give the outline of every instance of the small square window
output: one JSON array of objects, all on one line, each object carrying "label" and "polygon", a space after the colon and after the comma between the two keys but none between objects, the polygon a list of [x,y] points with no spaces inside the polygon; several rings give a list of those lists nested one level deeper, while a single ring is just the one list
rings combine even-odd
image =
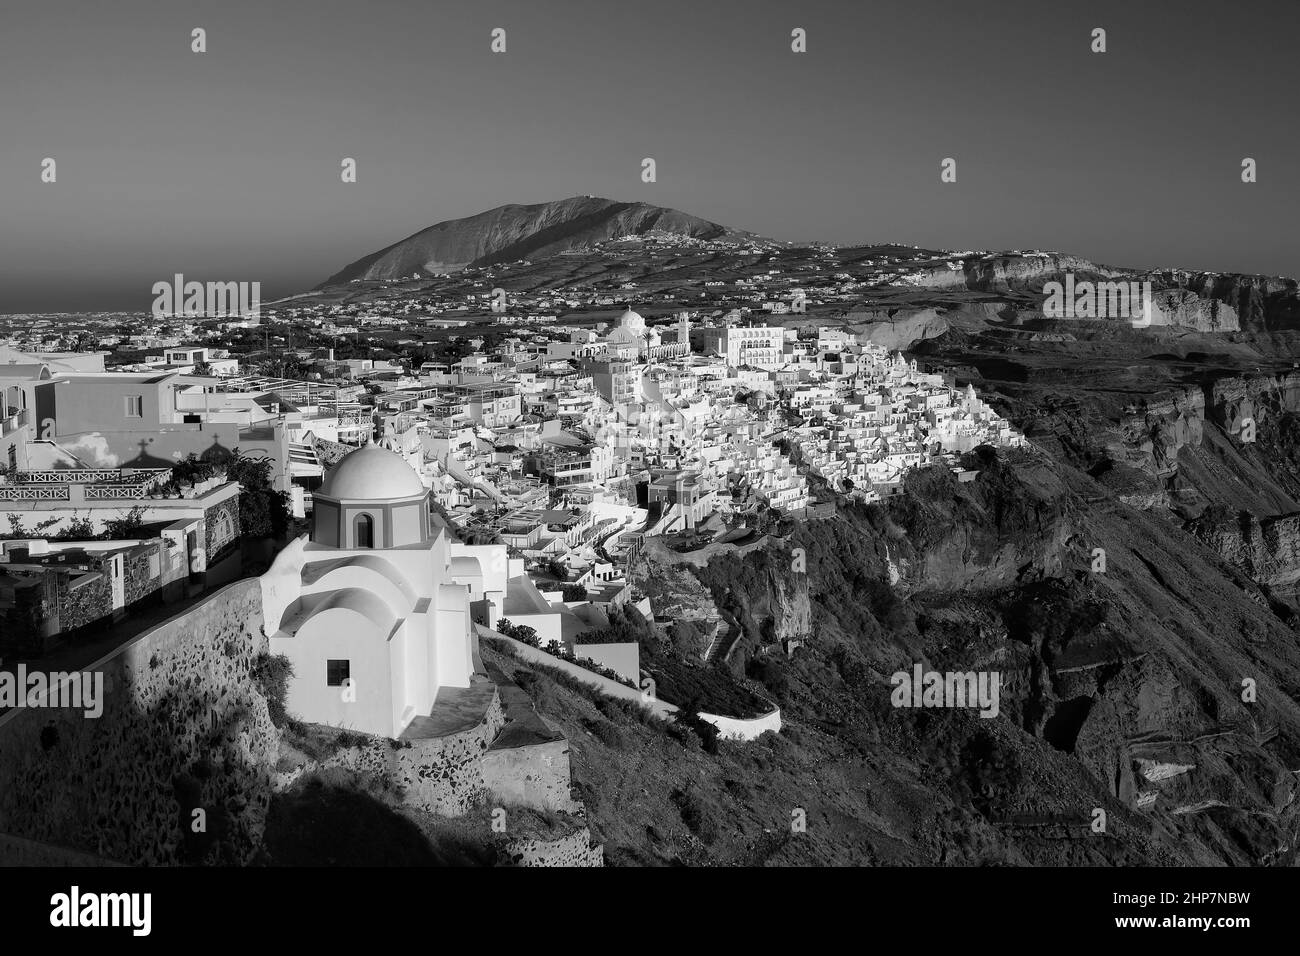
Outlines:
[{"label": "small square window", "polygon": [[139,418],[143,417],[143,396],[139,395],[133,396],[125,396],[125,415],[129,418]]},{"label": "small square window", "polygon": [[344,686],[345,682],[350,678],[350,660],[337,660],[331,659],[327,661],[327,682],[328,686]]}]

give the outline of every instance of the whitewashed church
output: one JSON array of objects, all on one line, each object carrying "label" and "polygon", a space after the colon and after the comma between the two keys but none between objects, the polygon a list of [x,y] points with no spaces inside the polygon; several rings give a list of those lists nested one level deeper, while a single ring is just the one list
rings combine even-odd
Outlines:
[{"label": "whitewashed church", "polygon": [[431,525],[427,490],[413,468],[397,454],[372,443],[348,454],[330,471],[314,497],[313,530],[281,552],[261,580],[264,616],[272,654],[286,654],[293,666],[287,709],[299,719],[397,738],[416,717],[431,715],[441,688],[467,688],[475,668],[472,619],[493,623],[502,616],[508,570],[505,545],[466,546],[452,540],[445,529]]}]

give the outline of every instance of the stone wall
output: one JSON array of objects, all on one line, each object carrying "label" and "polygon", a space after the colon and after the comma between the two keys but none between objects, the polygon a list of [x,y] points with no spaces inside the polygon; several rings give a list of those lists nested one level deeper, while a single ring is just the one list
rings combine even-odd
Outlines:
[{"label": "stone wall", "polygon": [[342,748],[324,760],[307,762],[289,771],[277,773],[274,782],[277,789],[286,788],[303,775],[334,767],[348,769],[385,782],[399,792],[406,803],[445,816],[463,816],[488,790],[481,758],[505,722],[499,696],[496,691],[481,723],[470,729],[443,737],[395,742],[383,737],[367,737],[364,743]]},{"label": "stone wall", "polygon": [[102,560],[96,563],[101,577],[72,587],[73,576],[52,570],[59,634],[66,634],[87,626],[112,614],[112,587],[109,573]]},{"label": "stone wall", "polygon": [[600,867],[604,865],[603,846],[592,846],[590,832],[587,827],[581,827],[570,834],[557,840],[547,841],[529,839],[510,841],[504,844],[501,851],[503,859],[510,865],[525,867]]},{"label": "stone wall", "polygon": [[124,589],[124,605],[128,607],[155,594],[161,586],[165,561],[163,542],[159,539],[132,549],[124,557],[123,565]]},{"label": "stone wall", "polygon": [[[251,675],[255,659],[269,648],[261,626],[260,590],[255,580],[231,585],[85,669],[103,674],[104,702],[102,716],[89,720],[82,710],[16,708],[0,716],[0,779],[18,784],[0,788],[0,831],[127,863],[149,865],[194,862],[246,863],[260,842],[270,798],[270,775],[278,750],[278,737]],[[194,834],[195,809],[205,815],[206,832]]]},{"label": "stone wall", "polygon": [[490,750],[482,756],[482,773],[485,786],[494,797],[505,802],[564,812],[574,812],[578,807],[572,796],[572,783],[568,740],[561,739],[517,747]]}]

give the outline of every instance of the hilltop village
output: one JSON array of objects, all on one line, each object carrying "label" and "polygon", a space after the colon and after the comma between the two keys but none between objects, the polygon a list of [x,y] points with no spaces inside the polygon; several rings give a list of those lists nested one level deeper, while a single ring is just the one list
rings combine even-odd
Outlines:
[{"label": "hilltop village", "polygon": [[[656,692],[642,650],[645,634],[672,631],[674,613],[638,587],[637,563],[649,547],[676,552],[761,540],[774,527],[850,500],[870,502],[898,493],[910,468],[952,468],[976,446],[1013,447],[1025,441],[973,391],[843,327],[781,320],[806,315],[804,292],[764,290],[718,308],[656,307],[653,321],[602,291],[570,304],[549,293],[509,297],[498,288],[472,293],[471,308],[393,308],[323,303],[280,306],[256,315],[152,317],[131,325],[106,315],[55,338],[29,326],[0,346],[0,667],[124,668],[130,698],[178,691],[161,676],[200,663],[204,685],[214,645],[248,662],[244,680],[271,659],[285,662],[276,706],[298,731],[259,752],[281,788],[325,765],[382,773],[414,805],[439,814],[463,815],[483,793],[533,809],[578,816],[564,836],[513,843],[506,855],[517,862],[600,862],[570,792],[567,743],[542,721],[482,646],[565,670],[594,689],[669,718],[681,707],[724,737],[751,739],[781,727],[779,707],[722,679],[722,693],[677,675]],[[712,620],[685,666],[705,670],[726,643],[724,622]],[[88,849],[116,859],[176,861],[177,847],[99,845]],[[0,716],[0,761],[10,742],[41,730],[35,718],[13,709]],[[323,763],[301,739],[303,727],[333,729],[346,752]],[[0,806],[0,830],[40,840],[60,834],[21,826],[21,807]],[[413,323],[437,335],[404,342],[403,325]],[[387,740],[395,758],[372,749]]]},{"label": "hilltop village", "polygon": [[[176,587],[167,573],[213,584],[239,576],[239,490],[224,462],[238,458],[235,478],[256,473],[259,487],[284,501],[289,520],[308,521],[329,469],[357,447],[376,442],[404,461],[427,494],[435,518],[457,541],[503,545],[522,571],[503,616],[571,649],[578,634],[604,623],[583,605],[604,604],[628,587],[627,564],[647,537],[662,536],[697,546],[759,530],[771,516],[797,517],[837,497],[871,501],[897,492],[911,467],[958,467],[959,456],[979,445],[1017,446],[1024,440],[973,391],[855,334],[829,326],[786,328],[761,310],[676,311],[652,322],[626,307],[605,323],[483,314],[481,323],[442,341],[440,362],[334,357],[332,347],[301,351],[298,379],[269,375],[232,349],[173,343],[127,364],[106,365],[107,351],[36,352],[0,345],[0,384],[4,397],[0,533],[7,532],[6,553],[24,544],[26,564],[69,566],[96,567],[126,547],[78,540],[155,528],[161,560],[153,587]],[[323,306],[287,318],[304,338],[312,326],[393,322],[393,317],[344,317],[356,307]],[[218,334],[258,333],[259,318],[222,320]],[[620,657],[614,669],[637,684],[635,660]],[[200,324],[177,319],[175,326],[197,332]],[[58,631],[79,619],[63,615]]]}]

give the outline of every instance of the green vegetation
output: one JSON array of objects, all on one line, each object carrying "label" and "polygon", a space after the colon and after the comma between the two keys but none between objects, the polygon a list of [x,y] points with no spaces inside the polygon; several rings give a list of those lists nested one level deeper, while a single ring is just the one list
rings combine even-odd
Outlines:
[{"label": "green vegetation", "polygon": [[494,631],[534,647],[540,647],[540,640],[535,629],[526,625],[515,625],[506,618],[501,618],[496,624]]},{"label": "green vegetation", "polygon": [[270,477],[272,464],[268,461],[256,461],[240,456],[237,448],[225,465],[227,479],[238,482],[242,489],[240,497],[240,529],[243,537],[260,538],[265,537],[282,538],[290,525],[290,510],[287,494],[272,489]]},{"label": "green vegetation", "polygon": [[274,725],[278,728],[284,728],[288,722],[286,705],[288,682],[293,674],[292,664],[287,656],[263,654],[253,664],[252,678],[259,691],[267,700],[269,714]]},{"label": "green vegetation", "polygon": [[651,625],[639,611],[634,608],[609,605],[607,611],[608,625],[580,633],[575,639],[575,644],[643,643],[653,636],[653,629]]},{"label": "green vegetation", "polygon": [[60,518],[45,519],[28,528],[18,514],[11,513],[6,515],[9,526],[8,533],[0,534],[0,539],[10,540],[37,539],[42,538],[55,541],[128,540],[142,537],[145,526],[143,519],[144,508],[137,505],[120,518],[113,518],[105,520],[103,530],[97,533],[89,517],[74,516],[55,532],[54,528],[64,521]]},{"label": "green vegetation", "polygon": [[754,718],[767,713],[772,709],[772,705],[739,683],[724,668],[694,665],[664,657],[643,665],[655,681],[656,696],[689,712],[693,711],[744,719]]}]

